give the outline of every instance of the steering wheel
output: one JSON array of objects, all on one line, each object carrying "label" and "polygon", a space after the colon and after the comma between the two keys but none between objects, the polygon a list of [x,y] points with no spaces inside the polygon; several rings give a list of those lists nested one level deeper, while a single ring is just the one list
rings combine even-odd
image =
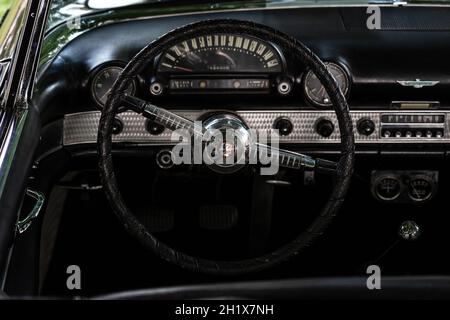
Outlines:
[{"label": "steering wheel", "polygon": [[[312,51],[296,39],[269,27],[254,23],[235,20],[209,20],[191,24],[171,31],[148,45],[132,58],[115,83],[105,106],[102,111],[98,129],[98,148],[99,160],[98,164],[102,182],[108,200],[113,210],[127,231],[145,246],[167,261],[193,271],[219,275],[234,275],[258,271],[272,267],[296,255],[311,244],[316,239],[322,235],[340,208],[348,190],[353,172],[355,147],[352,122],[346,100],[337,83],[324,64]],[[115,176],[112,158],[112,131],[114,118],[119,106],[125,105],[130,109],[171,129],[175,129],[192,125],[190,121],[138,98],[127,96],[125,92],[131,80],[137,76],[147,64],[165,49],[173,46],[180,41],[196,36],[206,35],[213,33],[227,33],[244,34],[274,43],[286,52],[291,52],[307,67],[312,70],[325,88],[333,104],[339,125],[341,141],[341,152],[340,159],[337,163],[279,149],[275,151],[282,155],[288,155],[292,158],[286,162],[280,161],[280,165],[298,168],[308,168],[312,170],[329,170],[335,174],[335,184],[331,194],[320,213],[306,230],[301,233],[292,241],[270,253],[258,257],[235,261],[214,261],[192,256],[178,251],[161,242],[152,234],[145,227],[132,213],[123,199]]]}]

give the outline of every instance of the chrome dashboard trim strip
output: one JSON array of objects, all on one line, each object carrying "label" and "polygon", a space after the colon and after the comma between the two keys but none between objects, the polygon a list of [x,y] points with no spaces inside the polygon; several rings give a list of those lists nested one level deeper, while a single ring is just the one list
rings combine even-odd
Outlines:
[{"label": "chrome dashboard trim strip", "polygon": [[[392,143],[396,144],[439,143],[450,143],[449,125],[450,111],[435,110],[419,111],[397,110],[388,110],[378,111],[351,111],[355,135],[356,144],[377,144]],[[340,139],[337,119],[334,111],[310,110],[289,111],[279,110],[275,111],[235,111],[245,121],[250,128],[258,130],[271,130],[274,121],[281,116],[289,118],[294,125],[294,129],[290,135],[280,137],[280,143],[307,144],[335,144],[340,143]],[[381,137],[381,114],[436,115],[443,115],[446,119],[442,125],[444,133],[442,138],[413,137],[405,138],[389,138]],[[113,142],[135,144],[154,145],[175,144],[171,140],[171,131],[166,129],[162,134],[156,136],[147,132],[145,128],[146,118],[132,112],[125,112],[117,116],[123,123],[123,131],[119,134],[113,136]],[[64,119],[63,140],[63,145],[67,146],[81,144],[96,143],[97,135],[97,128],[101,112],[93,111],[66,115]],[[318,120],[324,118],[331,120],[336,128],[329,138],[321,137],[315,130],[315,125]],[[371,119],[375,125],[375,130],[371,135],[367,136],[358,133],[356,129],[359,119]],[[177,114],[191,120],[196,120],[209,110],[201,111],[176,111]],[[435,127],[434,123],[429,127]],[[421,123],[418,127],[424,126]]]}]

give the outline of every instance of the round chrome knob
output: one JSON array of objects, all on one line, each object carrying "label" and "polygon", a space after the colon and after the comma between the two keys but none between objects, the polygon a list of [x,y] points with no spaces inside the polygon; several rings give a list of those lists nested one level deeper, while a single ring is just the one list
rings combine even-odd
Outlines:
[{"label": "round chrome knob", "polygon": [[172,160],[172,153],[170,149],[163,149],[158,152],[156,156],[156,162],[159,167],[163,169],[170,169],[174,164]]},{"label": "round chrome knob", "polygon": [[415,240],[420,236],[421,232],[420,228],[416,222],[412,221],[404,221],[400,226],[399,230],[399,234],[402,239],[407,240]]},{"label": "round chrome knob", "polygon": [[278,91],[281,95],[288,95],[291,90],[292,86],[290,82],[288,81],[284,81],[280,83],[279,83],[277,87]]},{"label": "round chrome knob", "polygon": [[152,95],[157,96],[161,95],[163,92],[163,85],[158,82],[153,82],[150,87],[150,91]]}]

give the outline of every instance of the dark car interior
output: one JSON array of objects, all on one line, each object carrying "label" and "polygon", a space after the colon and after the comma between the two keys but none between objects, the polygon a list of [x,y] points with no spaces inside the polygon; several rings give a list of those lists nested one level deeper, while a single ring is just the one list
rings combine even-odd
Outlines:
[{"label": "dark car interior", "polygon": [[[45,194],[44,209],[25,233],[18,235],[4,291],[10,294],[62,297],[82,296],[89,297],[137,289],[255,281],[262,285],[240,294],[225,288],[221,296],[260,296],[272,287],[264,281],[279,280],[282,288],[291,279],[364,279],[369,265],[379,265],[384,277],[447,277],[450,264],[446,254],[449,217],[445,208],[450,188],[449,152],[450,140],[450,42],[449,6],[381,6],[381,26],[375,30],[367,29],[367,6],[255,6],[249,3],[240,7],[214,9],[200,4],[196,10],[171,13],[169,3],[147,4],[97,11],[80,16],[80,29],[72,30],[65,22],[48,26],[42,48],[33,99],[42,127],[28,186]],[[337,163],[337,174],[284,164],[275,175],[261,175],[258,165],[246,165],[231,171],[205,165],[175,164],[171,158],[173,114],[192,121],[232,115],[253,129],[280,131],[280,148],[320,160],[316,163]],[[81,289],[74,292],[66,287],[67,266],[79,265],[83,277]],[[167,111],[168,120],[144,115],[152,105]],[[24,215],[32,205],[25,200],[22,210]]]}]

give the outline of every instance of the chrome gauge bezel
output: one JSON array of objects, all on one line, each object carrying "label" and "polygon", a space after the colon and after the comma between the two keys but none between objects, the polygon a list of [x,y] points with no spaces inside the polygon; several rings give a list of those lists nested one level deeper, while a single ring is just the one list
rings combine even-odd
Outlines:
[{"label": "chrome gauge bezel", "polygon": [[[308,87],[308,84],[311,79],[311,77],[315,77],[314,73],[309,69],[304,76],[302,81],[303,85],[303,92],[309,103],[313,104],[314,106],[324,108],[333,106],[332,102],[327,103],[322,101],[319,101],[312,96]],[[347,69],[347,68],[340,64],[333,62],[324,62],[328,69],[329,67],[334,68],[340,72],[345,80],[346,86],[343,91],[344,97],[348,97],[351,85],[351,81],[350,74]],[[338,83],[342,89],[341,83]]]},{"label": "chrome gauge bezel", "polygon": [[[412,178],[408,181],[406,186],[407,192],[409,199],[414,202],[416,203],[420,203],[425,202],[431,199],[435,193],[436,189],[436,185],[432,179],[431,177],[424,175],[419,175]],[[425,197],[421,198],[417,197],[412,194],[411,189],[410,189],[413,183],[420,180],[424,181],[429,184],[429,189],[430,189],[428,193]]]},{"label": "chrome gauge bezel", "polygon": [[[109,63],[103,64],[99,66],[93,71],[89,86],[90,90],[90,94],[91,98],[96,105],[100,110],[103,109],[105,103],[101,101],[96,92],[97,89],[95,87],[99,80],[101,76],[102,76],[107,72],[111,70],[120,70],[120,72],[123,70],[126,64],[118,62]],[[131,84],[131,90],[129,93],[132,95],[136,94],[137,90],[137,85],[136,80],[132,80],[130,86]]]},{"label": "chrome gauge bezel", "polygon": [[[393,201],[397,199],[398,199],[402,192],[402,183],[398,176],[392,175],[383,175],[379,177],[378,177],[374,184],[374,192],[377,198],[384,201]],[[378,188],[381,184],[383,180],[387,180],[385,179],[395,180],[398,185],[398,191],[394,196],[390,197],[386,197],[380,194]]]}]

